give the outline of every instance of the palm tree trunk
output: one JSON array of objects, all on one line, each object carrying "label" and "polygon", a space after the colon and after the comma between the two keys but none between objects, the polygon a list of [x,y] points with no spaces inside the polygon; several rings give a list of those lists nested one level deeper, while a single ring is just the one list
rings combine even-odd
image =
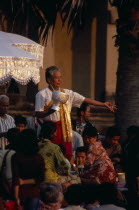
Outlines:
[{"label": "palm tree trunk", "polygon": [[116,102],[118,109],[116,115],[116,124],[120,126],[121,126],[122,132],[122,139],[125,139],[126,134],[126,130],[129,126],[134,125],[139,125],[139,54],[135,57],[130,57],[124,52],[120,52],[119,50],[119,61],[117,75],[117,79],[116,98]]},{"label": "palm tree trunk", "polygon": [[139,4],[136,5],[134,0],[130,1],[123,1],[123,6],[117,4],[119,18],[117,22],[117,30],[116,45],[119,46],[119,55],[117,75],[116,99],[116,102],[118,109],[116,113],[116,124],[121,127],[122,135],[122,140],[124,140],[126,136],[126,129],[130,126],[135,125],[139,125],[139,117],[138,119],[139,113]]}]

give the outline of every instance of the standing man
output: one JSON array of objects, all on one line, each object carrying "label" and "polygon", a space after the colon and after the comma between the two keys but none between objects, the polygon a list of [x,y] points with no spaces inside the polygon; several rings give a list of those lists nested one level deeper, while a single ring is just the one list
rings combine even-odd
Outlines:
[{"label": "standing man", "polygon": [[[115,106],[113,106],[108,102],[103,103],[98,101],[87,98],[71,90],[66,89],[62,89],[60,88],[62,81],[62,75],[61,71],[58,67],[54,66],[50,66],[52,67],[47,68],[45,74],[46,82],[48,83],[48,87],[45,88],[40,91],[36,94],[36,98],[35,107],[36,115],[38,118],[42,118],[45,120],[50,120],[56,122],[57,128],[57,135],[56,140],[53,142],[57,144],[63,144],[66,148],[66,153],[69,160],[72,154],[72,143],[71,145],[72,137],[72,129],[70,116],[71,108],[74,107],[80,107],[83,102],[87,103],[91,105],[102,106],[104,106],[108,108],[112,111],[116,110],[115,109]],[[55,109],[56,105],[57,107],[57,102],[52,100],[53,95],[54,91],[59,91],[64,92],[68,97],[68,101],[64,104],[60,104],[59,109]]]},{"label": "standing man", "polygon": [[7,139],[5,137],[7,132],[10,128],[14,128],[15,126],[14,120],[12,116],[11,118],[11,116],[7,114],[9,106],[9,97],[8,97],[5,95],[0,95],[0,147],[1,149],[5,149],[5,147],[7,144]]}]

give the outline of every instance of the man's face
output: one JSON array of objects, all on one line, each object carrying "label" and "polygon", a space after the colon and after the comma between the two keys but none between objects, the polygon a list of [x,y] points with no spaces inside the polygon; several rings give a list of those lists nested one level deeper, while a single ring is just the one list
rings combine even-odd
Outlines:
[{"label": "man's face", "polygon": [[120,139],[120,136],[112,136],[114,137],[109,138],[111,137],[108,138],[108,143],[113,146],[118,144]]},{"label": "man's face", "polygon": [[84,119],[85,120],[89,120],[90,116],[90,107],[89,105],[84,113],[82,110],[81,115]]},{"label": "man's face", "polygon": [[54,88],[55,89],[59,89],[60,85],[61,87],[62,79],[62,75],[60,71],[54,71],[53,74],[52,78],[49,78],[48,82],[49,80],[49,84],[51,84]]},{"label": "man's face", "polygon": [[8,112],[9,104],[9,100],[8,99],[4,99],[0,101],[0,113],[4,115],[5,114]]},{"label": "man's face", "polygon": [[77,160],[79,165],[84,165],[86,158],[86,153],[82,152],[77,152],[76,157]]}]

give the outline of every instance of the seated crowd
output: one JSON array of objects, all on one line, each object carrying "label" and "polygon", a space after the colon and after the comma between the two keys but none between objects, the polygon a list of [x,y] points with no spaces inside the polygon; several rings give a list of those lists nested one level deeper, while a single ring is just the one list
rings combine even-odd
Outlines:
[{"label": "seated crowd", "polygon": [[[41,122],[33,116],[28,118],[16,115],[14,119],[7,114],[5,109],[0,107],[0,169],[0,209],[8,209],[8,205],[14,205],[13,209],[36,210],[43,210],[48,209],[52,210],[65,209],[69,210],[96,209],[117,210],[128,209],[134,210],[139,209],[139,132],[139,126],[132,126],[127,129],[127,139],[123,145],[120,144],[120,129],[115,126],[108,128],[106,135],[102,139],[93,124],[88,119],[90,108],[88,105],[83,104],[78,112],[78,117],[77,121],[73,121],[72,157],[69,161],[66,156],[64,145],[57,145],[53,143],[56,135],[56,124],[51,121]],[[120,173],[126,174],[126,186],[124,179],[121,186],[117,184]],[[4,97],[3,108],[8,102],[8,97]],[[121,190],[129,191],[122,194]]]}]

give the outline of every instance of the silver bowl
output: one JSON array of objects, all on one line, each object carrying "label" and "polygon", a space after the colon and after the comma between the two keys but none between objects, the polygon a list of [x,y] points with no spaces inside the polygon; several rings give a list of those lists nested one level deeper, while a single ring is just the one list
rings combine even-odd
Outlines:
[{"label": "silver bowl", "polygon": [[56,103],[60,103],[65,104],[67,101],[69,97],[66,93],[59,91],[54,90],[52,93],[52,100]]}]

